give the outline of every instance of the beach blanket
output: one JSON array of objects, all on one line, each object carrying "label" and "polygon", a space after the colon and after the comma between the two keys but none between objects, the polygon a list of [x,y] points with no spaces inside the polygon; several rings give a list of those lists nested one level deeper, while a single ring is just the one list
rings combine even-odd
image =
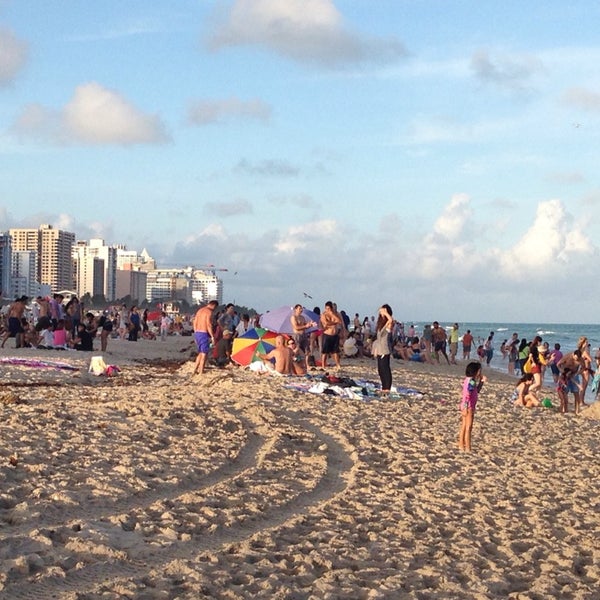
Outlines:
[{"label": "beach blanket", "polygon": [[38,368],[50,368],[70,370],[79,370],[80,368],[64,362],[34,359],[21,358],[17,357],[4,357],[0,359],[0,363],[5,364]]},{"label": "beach blanket", "polygon": [[[287,382],[283,386],[287,388],[302,392],[317,394],[333,395],[352,399],[368,401],[378,397],[381,388],[380,384],[372,381],[360,379],[356,380],[349,380],[346,378],[341,378],[336,381],[336,377],[313,377],[308,375],[304,378]],[[425,397],[423,393],[415,389],[402,386],[393,386],[390,391],[388,398],[395,399],[409,398],[418,399]]]}]

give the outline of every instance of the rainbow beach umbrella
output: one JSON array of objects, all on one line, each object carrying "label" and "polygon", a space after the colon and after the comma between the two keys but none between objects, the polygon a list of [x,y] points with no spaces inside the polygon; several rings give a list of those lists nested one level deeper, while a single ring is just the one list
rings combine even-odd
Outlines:
[{"label": "rainbow beach umbrella", "polygon": [[274,332],[261,328],[252,328],[243,334],[237,337],[233,341],[231,359],[235,362],[242,366],[247,366],[252,362],[260,360],[256,354],[266,354],[275,348],[275,339],[278,334]]}]

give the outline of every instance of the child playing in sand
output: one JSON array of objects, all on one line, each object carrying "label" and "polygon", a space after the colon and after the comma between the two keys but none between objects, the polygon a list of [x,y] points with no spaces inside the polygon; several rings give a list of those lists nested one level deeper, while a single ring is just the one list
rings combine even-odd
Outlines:
[{"label": "child playing in sand", "polygon": [[534,382],[534,377],[532,373],[525,373],[518,381],[513,394],[512,399],[515,406],[520,406],[528,408],[539,406],[540,403],[537,397],[533,394],[529,393],[529,389]]},{"label": "child playing in sand", "polygon": [[465,372],[465,378],[463,382],[462,396],[461,401],[459,406],[461,414],[461,421],[459,433],[458,446],[459,450],[467,451],[471,451],[471,435],[476,405],[478,398],[478,394],[487,379],[482,373],[481,368],[481,363],[477,362],[471,362],[467,364]]}]

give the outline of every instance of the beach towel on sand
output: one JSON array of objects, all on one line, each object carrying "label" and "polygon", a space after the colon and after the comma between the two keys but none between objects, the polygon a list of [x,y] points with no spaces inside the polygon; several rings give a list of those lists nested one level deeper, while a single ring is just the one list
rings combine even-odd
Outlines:
[{"label": "beach towel on sand", "polygon": [[[370,400],[377,396],[378,391],[380,390],[380,384],[366,380],[352,380],[353,386],[341,385],[348,382],[336,378],[332,378],[332,381],[327,381],[326,377],[313,378],[307,375],[305,378],[295,380],[285,384],[285,388],[294,389],[297,391],[319,394],[332,395],[353,399]],[[410,398],[419,399],[424,397],[423,393],[415,389],[401,386],[393,386],[390,393],[389,398],[393,399]]]},{"label": "beach towel on sand", "polygon": [[5,357],[0,359],[0,363],[12,365],[42,368],[51,368],[71,370],[79,370],[79,367],[64,362],[43,360],[12,357]]}]

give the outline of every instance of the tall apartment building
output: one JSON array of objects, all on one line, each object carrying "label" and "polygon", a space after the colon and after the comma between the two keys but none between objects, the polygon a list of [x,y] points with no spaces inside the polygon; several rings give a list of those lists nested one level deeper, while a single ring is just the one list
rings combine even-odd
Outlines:
[{"label": "tall apartment building", "polygon": [[9,229],[13,251],[37,251],[37,281],[41,284],[49,286],[53,291],[69,289],[73,288],[73,272],[72,249],[75,242],[75,233],[54,229],[51,225],[45,224],[36,229]]},{"label": "tall apartment building", "polygon": [[117,299],[123,298],[128,295],[135,301],[139,303],[151,299],[147,292],[147,277],[150,270],[155,268],[156,264],[145,249],[139,255],[137,251],[128,250],[125,246],[117,246],[117,255],[116,262],[117,274],[116,295]]},{"label": "tall apartment building", "polygon": [[103,295],[107,301],[112,302],[117,298],[116,292],[117,282],[117,247],[105,245],[104,240],[93,238],[88,242],[80,241],[73,247],[73,256],[75,272],[75,282],[78,295],[82,296],[88,292],[90,296]]},{"label": "tall apartment building", "polygon": [[223,304],[223,283],[222,279],[218,278],[214,272],[193,269],[191,276],[192,299],[194,304],[201,304],[213,300],[217,300],[219,305]]},{"label": "tall apartment building", "polygon": [[40,294],[40,285],[37,280],[36,266],[37,264],[37,253],[33,251],[17,251],[12,252],[11,271],[11,297],[17,297],[26,296],[29,298],[33,298]]},{"label": "tall apartment building", "polygon": [[117,270],[116,289],[116,299],[121,299],[128,296],[135,302],[139,304],[147,300],[146,294],[147,282],[147,273],[143,271],[127,270]]},{"label": "tall apartment building", "polygon": [[12,244],[10,235],[7,231],[0,233],[0,297],[8,298],[12,298],[11,278],[12,266]]},{"label": "tall apartment building", "polygon": [[191,267],[179,268],[154,269],[148,272],[147,297],[152,302],[164,302],[170,300],[185,300],[189,305],[200,304],[212,300],[216,300],[222,305],[223,289],[223,281],[216,276],[215,271],[198,269]]},{"label": "tall apartment building", "polygon": [[147,279],[146,295],[150,302],[154,303],[159,302],[165,302],[171,300],[176,300],[185,301],[190,305],[192,302],[191,290],[189,277],[182,269],[155,269],[148,272]]}]

